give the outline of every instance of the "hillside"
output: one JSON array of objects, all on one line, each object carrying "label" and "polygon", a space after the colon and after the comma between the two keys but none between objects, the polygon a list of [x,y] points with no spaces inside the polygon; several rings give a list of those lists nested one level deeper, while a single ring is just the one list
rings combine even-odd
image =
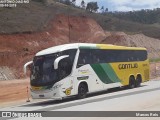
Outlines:
[{"label": "hillside", "polygon": [[[84,10],[72,7],[67,6],[56,2],[47,3],[32,1],[28,4],[24,4],[20,5],[16,8],[0,8],[0,70],[0,78],[6,76],[13,77],[9,75],[3,75],[2,71],[12,71],[15,77],[15,78],[19,78],[24,77],[23,72],[23,65],[27,62],[33,59],[35,53],[43,49],[60,44],[81,42],[98,43],[103,43],[130,46],[139,46],[146,47],[148,50],[150,59],[155,59],[159,58],[159,54],[160,50],[159,48],[160,44],[160,40],[154,38],[148,37],[142,34],[143,33],[147,34],[148,36],[153,35],[153,31],[155,30],[155,37],[160,38],[157,36],[160,36],[158,27],[154,27],[149,25],[145,25],[141,24],[118,19],[110,16],[104,16],[100,14],[94,13],[89,13]],[[117,31],[124,31],[122,32],[115,32]]]},{"label": "hillside", "polygon": [[[38,0],[30,1],[30,3],[28,4],[20,4],[15,8],[0,8],[0,33],[2,34],[6,34],[11,33],[9,34],[23,33],[27,33],[40,31],[44,31],[49,28],[48,23],[51,19],[55,17],[56,14],[60,14],[76,16],[83,16],[92,18],[98,22],[104,30],[115,31],[120,31],[132,33],[142,33],[150,37],[159,38],[160,38],[160,31],[159,27],[153,25],[149,25],[128,21],[114,17],[108,14],[106,15],[99,14],[95,13],[91,13],[79,8],[68,6],[65,5],[51,0],[46,0],[46,2],[35,2]],[[51,2],[46,3],[48,2],[47,1],[53,1]]]},{"label": "hillside", "polygon": [[[82,42],[91,42],[95,43],[100,41],[101,40],[105,39],[105,33],[101,27],[93,19],[85,17],[80,17],[70,16],[70,18],[69,18],[71,22],[70,26],[73,26],[69,28],[68,23],[68,16],[62,15],[64,14],[59,14],[53,19],[49,22],[50,28],[49,30],[39,32],[27,33],[20,33],[7,35],[7,34],[0,35],[0,66],[8,66],[16,69],[16,73],[17,77],[21,77],[23,76],[22,67],[27,61],[32,60],[34,54],[39,51],[46,48],[61,44],[69,43]],[[69,38],[69,35],[69,29],[72,34],[71,33]]]},{"label": "hillside", "polygon": [[105,33],[109,35],[105,38],[107,39],[102,40],[101,43],[109,44],[120,45],[124,46],[137,47],[137,46],[139,47],[143,47],[147,48],[148,52],[148,55],[150,59],[155,59],[160,57],[160,40],[158,39],[148,37],[142,34],[140,34],[128,35],[122,32],[107,32]]},{"label": "hillside", "polygon": [[154,8],[156,9],[151,10],[153,9],[146,9],[146,10],[144,9],[137,11],[121,12],[117,12],[113,13],[115,12],[110,12],[109,14],[120,19],[122,19],[126,20],[140,23],[145,24],[153,24],[158,23],[159,25],[160,21],[160,8]]}]

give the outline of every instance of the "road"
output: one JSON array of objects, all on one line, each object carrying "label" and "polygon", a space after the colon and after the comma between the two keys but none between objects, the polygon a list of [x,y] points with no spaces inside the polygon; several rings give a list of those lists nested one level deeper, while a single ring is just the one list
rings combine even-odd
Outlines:
[{"label": "road", "polygon": [[[66,99],[62,101],[46,100],[48,101],[44,100],[39,102],[35,101],[21,105],[17,106],[13,106],[4,108],[1,108],[0,111],[86,111],[92,111],[90,116],[96,116],[95,114],[93,115],[94,111],[160,111],[160,82],[159,80],[155,80],[144,83],[143,83],[141,87],[132,89],[120,88],[113,89],[109,91],[106,91],[99,93],[89,95],[87,98],[79,100],[72,98]],[[127,120],[130,119],[135,119],[126,117],[124,119],[122,114],[122,117],[119,118]],[[159,117],[157,117],[151,118],[154,120],[158,120],[160,116],[160,112],[159,113]],[[66,120],[70,120],[71,119],[75,120],[76,118],[72,117],[72,118],[67,117]],[[92,118],[88,117],[87,120],[93,120],[97,118]],[[75,115],[78,113],[76,113],[72,116],[81,116],[79,115]],[[142,119],[143,120],[145,118],[141,116],[140,120]],[[51,117],[47,119],[51,119],[54,120]],[[82,112],[78,114],[82,114],[84,112]],[[112,115],[110,119],[113,119]],[[58,119],[55,116],[54,119]],[[106,119],[102,117],[101,117],[101,119]],[[23,119],[21,118],[15,118],[18,119]],[[63,112],[61,112],[62,114],[63,117]],[[54,113],[51,115],[54,116]],[[60,118],[63,119],[65,118]]]}]

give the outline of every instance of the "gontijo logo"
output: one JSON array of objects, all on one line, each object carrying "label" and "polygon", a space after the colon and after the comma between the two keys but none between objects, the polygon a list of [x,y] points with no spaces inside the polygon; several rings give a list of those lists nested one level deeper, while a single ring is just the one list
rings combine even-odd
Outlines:
[{"label": "gontijo logo", "polygon": [[127,69],[138,68],[138,64],[136,63],[132,64],[119,64],[118,67],[120,70],[123,69]]}]

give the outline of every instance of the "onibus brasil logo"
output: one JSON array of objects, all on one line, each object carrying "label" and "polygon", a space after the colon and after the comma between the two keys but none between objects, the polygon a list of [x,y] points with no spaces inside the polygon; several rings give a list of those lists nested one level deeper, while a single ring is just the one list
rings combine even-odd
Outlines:
[{"label": "onibus brasil logo", "polygon": [[12,118],[16,117],[42,117],[41,113],[39,112],[2,112],[1,117],[6,118],[14,117]]}]

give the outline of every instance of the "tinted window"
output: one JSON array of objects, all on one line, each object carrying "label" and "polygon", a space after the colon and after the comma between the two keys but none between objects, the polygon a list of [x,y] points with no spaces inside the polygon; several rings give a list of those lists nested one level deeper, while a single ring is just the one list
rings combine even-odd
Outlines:
[{"label": "tinted window", "polygon": [[90,50],[86,49],[81,49],[80,52],[78,60],[77,68],[78,67],[82,66],[86,64],[91,64],[92,62],[92,57],[93,57]]},{"label": "tinted window", "polygon": [[100,62],[103,62],[101,63],[105,62],[109,63],[114,62],[125,62],[129,61],[127,62],[138,61],[143,61],[147,59],[147,51],[141,50],[92,50],[92,54],[98,57],[99,59],[100,57]]},{"label": "tinted window", "polygon": [[73,64],[77,50],[78,49],[69,49],[71,50],[66,50],[62,52],[62,55],[69,55],[69,58],[72,63],[73,66]]},{"label": "tinted window", "polygon": [[69,55],[69,57],[64,59],[60,61],[59,66],[60,79],[62,79],[66,77],[71,74],[72,69],[75,57],[77,50],[75,49],[69,49],[71,50],[66,50],[61,53],[63,55]]},{"label": "tinted window", "polygon": [[93,49],[80,49],[80,51],[77,67],[79,67],[86,64],[90,64],[103,63],[122,62],[128,62],[139,61],[143,61],[147,59],[147,51],[143,50],[109,50]]},{"label": "tinted window", "polygon": [[[75,49],[70,49],[72,50],[68,50],[61,52],[56,53],[40,56],[36,56],[33,61],[34,64],[33,65],[31,73],[31,85],[36,86],[45,86],[52,85],[58,81],[62,80],[62,79],[71,74],[73,64],[75,56],[77,50]],[[69,55],[69,57],[61,60],[58,65],[58,69],[56,71],[54,68],[54,62],[57,57],[61,56],[64,55]]]},{"label": "tinted window", "polygon": [[55,53],[53,54],[41,56],[36,56],[33,61],[33,66],[31,72],[31,85],[36,86],[43,86],[52,85],[56,82],[58,81],[58,76],[57,69],[56,71],[53,67],[53,63],[56,58],[57,58],[58,54],[59,53]]}]

